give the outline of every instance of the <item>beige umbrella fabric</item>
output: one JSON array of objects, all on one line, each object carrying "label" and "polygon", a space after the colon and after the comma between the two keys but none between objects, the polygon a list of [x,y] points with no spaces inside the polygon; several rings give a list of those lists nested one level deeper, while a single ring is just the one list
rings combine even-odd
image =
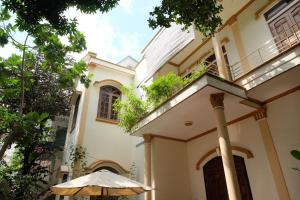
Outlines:
[{"label": "beige umbrella fabric", "polygon": [[54,194],[66,196],[71,196],[75,195],[84,196],[126,196],[139,194],[151,190],[151,188],[145,185],[122,176],[118,175],[107,170],[101,170],[96,172],[83,176],[61,184],[56,185],[51,187],[51,190]]}]

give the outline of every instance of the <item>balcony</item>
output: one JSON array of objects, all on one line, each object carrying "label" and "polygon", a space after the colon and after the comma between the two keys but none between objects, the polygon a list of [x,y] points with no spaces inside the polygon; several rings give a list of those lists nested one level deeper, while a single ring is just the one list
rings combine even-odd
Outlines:
[{"label": "balcony", "polygon": [[[204,133],[215,130],[215,124],[212,110],[213,110],[209,100],[210,94],[219,93],[225,93],[225,103],[226,107],[225,111],[229,123],[234,121],[256,110],[260,106],[247,98],[245,90],[241,87],[212,75],[209,71],[204,74],[182,89],[154,110],[146,115],[142,120],[137,123],[132,132],[133,135],[140,136],[146,133],[150,133],[153,135],[168,138],[172,138],[184,141],[188,141]],[[192,126],[187,126],[185,122],[191,122]],[[212,70],[207,67],[207,71]]]},{"label": "balcony", "polygon": [[[250,81],[261,78],[265,75],[271,72],[275,72],[277,70],[281,71],[285,69],[281,68],[289,62],[296,64],[299,62],[297,57],[299,56],[299,52],[295,51],[291,54],[289,54],[290,50],[295,49],[300,42],[300,22],[295,24],[288,29],[283,31],[282,33],[271,39],[266,42],[260,47],[238,62],[230,66],[232,79],[239,84],[249,89],[257,85],[249,84],[249,80]],[[252,74],[250,73],[254,71],[265,66],[269,66],[261,73]],[[251,74],[253,76],[249,77],[246,82],[244,78]]]}]

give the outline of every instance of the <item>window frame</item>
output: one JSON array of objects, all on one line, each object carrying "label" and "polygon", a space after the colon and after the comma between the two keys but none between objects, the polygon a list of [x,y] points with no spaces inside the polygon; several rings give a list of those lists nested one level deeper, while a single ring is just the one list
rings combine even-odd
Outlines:
[{"label": "window frame", "polygon": [[[117,97],[117,99],[121,99],[122,94],[119,88],[116,87],[111,85],[104,85],[100,87],[99,92],[99,96],[98,103],[96,120],[99,121],[106,122],[114,124],[118,124],[119,120],[117,117],[117,112],[116,115],[116,120],[114,117],[112,120],[113,110],[113,97]],[[104,94],[108,95],[108,106],[107,117],[101,116],[101,112],[103,99],[102,95]],[[109,87],[119,92],[119,94],[110,93],[103,90],[107,87]]]},{"label": "window frame", "polygon": [[74,110],[72,120],[71,129],[70,133],[71,131],[71,134],[76,127],[78,115],[79,108],[81,97],[81,95],[78,95],[75,102],[74,106]]}]

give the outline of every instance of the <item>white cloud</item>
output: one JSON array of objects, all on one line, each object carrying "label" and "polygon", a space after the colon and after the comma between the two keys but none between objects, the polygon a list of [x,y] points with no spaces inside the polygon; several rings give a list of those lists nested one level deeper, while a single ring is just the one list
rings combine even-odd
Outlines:
[{"label": "white cloud", "polygon": [[133,5],[134,0],[120,0],[119,4],[127,13],[131,13]]},{"label": "white cloud", "polygon": [[[131,55],[138,58],[140,52],[139,43],[140,38],[138,33],[127,35],[118,30],[118,27],[114,27],[107,16],[104,16],[99,13],[93,15],[89,15],[83,14],[75,10],[70,10],[67,14],[68,17],[72,17],[76,16],[79,24],[78,27],[80,31],[84,32],[86,38],[87,46],[87,50],[97,53],[100,58],[111,60],[117,62],[128,55]],[[85,53],[78,56],[82,58]]]}]

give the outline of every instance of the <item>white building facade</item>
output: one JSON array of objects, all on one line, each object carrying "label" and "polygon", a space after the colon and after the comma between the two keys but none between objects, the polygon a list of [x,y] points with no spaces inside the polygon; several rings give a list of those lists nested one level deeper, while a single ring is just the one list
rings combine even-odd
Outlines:
[{"label": "white building facade", "polygon": [[[100,59],[91,52],[85,57],[89,72],[94,74],[89,89],[78,84],[72,100],[73,105],[65,148],[65,161],[68,162],[71,147],[81,146],[86,149],[86,167],[89,172],[104,168],[123,174],[128,174],[134,168],[134,178],[153,187],[154,191],[138,198],[149,200],[176,200],[253,199],[258,200],[273,199],[298,199],[300,195],[299,187],[300,183],[299,173],[291,168],[299,167],[299,162],[289,154],[291,150],[300,149],[300,39],[300,2],[296,0],[222,0],[224,10],[221,14],[223,25],[213,37],[204,37],[192,27],[188,32],[182,32],[181,27],[175,25],[167,29],[162,28],[142,51],[143,58],[138,62],[129,57],[117,64],[111,63]],[[120,89],[122,85],[128,86],[134,84],[137,88],[137,95],[143,95],[139,86],[150,84],[157,77],[172,71],[183,77],[195,70],[199,63],[205,63],[207,72],[142,119],[130,136],[117,126],[116,114],[110,107],[117,98],[124,98]],[[67,173],[71,175],[76,173],[76,166],[73,170],[67,169],[61,170],[61,174]]]}]

